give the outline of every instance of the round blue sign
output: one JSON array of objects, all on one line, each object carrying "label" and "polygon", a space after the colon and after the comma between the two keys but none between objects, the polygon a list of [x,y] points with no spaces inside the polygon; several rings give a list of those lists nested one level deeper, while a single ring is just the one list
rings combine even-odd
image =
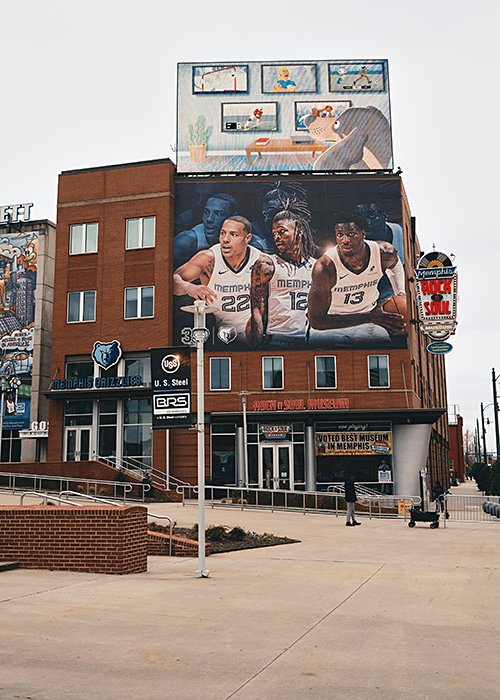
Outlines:
[{"label": "round blue sign", "polygon": [[451,351],[453,347],[450,343],[442,341],[436,341],[427,345],[427,349],[430,353],[435,354],[445,354]]}]

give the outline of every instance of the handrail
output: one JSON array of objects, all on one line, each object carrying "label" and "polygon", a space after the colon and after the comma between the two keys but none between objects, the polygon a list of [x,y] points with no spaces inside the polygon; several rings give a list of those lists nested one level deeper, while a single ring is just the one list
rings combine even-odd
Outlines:
[{"label": "handrail", "polygon": [[109,456],[105,456],[94,453],[95,459],[108,464],[118,469],[135,475],[139,471],[143,477],[149,475],[152,477],[152,481],[160,484],[160,486],[168,490],[171,488],[171,484],[176,488],[179,486],[189,486],[188,482],[183,481],[170,475],[167,475],[162,471],[135,458],[120,458],[114,455]]},{"label": "handrail", "polygon": [[[93,500],[97,502],[102,502],[119,508],[118,504],[96,496],[81,494],[77,492],[69,490],[59,492],[59,496],[67,495],[71,495],[88,499]],[[171,517],[167,515],[160,515],[152,513],[148,510],[148,516],[157,519],[166,519],[169,524],[169,554],[171,557],[172,547],[173,521]]]},{"label": "handrail", "polygon": [[[85,498],[92,501],[109,505],[116,507],[122,507],[115,502],[114,502],[95,496],[83,494],[69,490],[61,491],[58,496],[43,492],[29,491],[22,493],[20,497],[20,505],[23,505],[25,495],[26,496],[34,496],[41,497],[45,506],[49,499],[57,502],[74,506],[80,506],[81,504],[66,498],[62,498],[63,495],[72,495],[81,498]],[[169,523],[169,557],[172,553],[172,545],[173,521],[171,517],[166,515],[160,515],[151,513],[147,510],[148,517],[159,519],[166,519]]]},{"label": "handrail", "polygon": [[20,505],[24,505],[24,496],[34,496],[43,498],[43,504],[47,506],[47,501],[48,499],[71,505],[80,505],[73,502],[65,500],[57,496],[44,492],[31,491],[27,491],[20,495]]},{"label": "handrail", "polygon": [[[339,512],[345,512],[345,508],[339,508],[339,501],[343,504],[344,499],[343,495],[334,492],[302,491],[295,491],[275,489],[252,489],[241,487],[215,486],[205,486],[205,497],[207,506],[216,507],[236,506],[242,509],[246,508],[280,510],[302,511],[303,513],[319,511],[326,512],[334,511],[338,518]],[[421,504],[421,498],[416,496],[390,495],[364,495],[359,501],[365,501],[369,508],[368,514],[371,518],[374,515],[394,515],[381,511],[384,507],[393,509],[397,507],[399,499],[411,499],[413,504]],[[194,494],[196,487],[191,486],[181,489],[184,506]]]},{"label": "handrail", "polygon": [[16,490],[26,490],[28,486],[24,483],[19,484],[20,481],[31,480],[33,483],[33,490],[41,490],[42,486],[42,482],[53,482],[55,487],[54,490],[60,491],[65,486],[76,483],[86,486],[87,494],[92,486],[94,491],[100,486],[107,486],[112,487],[113,494],[112,498],[121,499],[125,502],[128,494],[134,489],[141,490],[137,500],[144,502],[146,492],[150,491],[150,486],[147,484],[123,482],[94,479],[89,479],[73,476],[59,476],[39,474],[12,472],[0,472],[0,479],[5,476],[8,480],[8,484],[5,486],[0,485],[0,489],[5,488],[14,493]]}]

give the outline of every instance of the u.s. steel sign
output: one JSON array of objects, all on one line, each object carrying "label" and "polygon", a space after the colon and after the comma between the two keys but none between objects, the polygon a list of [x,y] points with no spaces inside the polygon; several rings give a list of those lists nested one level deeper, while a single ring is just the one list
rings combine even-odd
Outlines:
[{"label": "u.s. steel sign", "polygon": [[153,429],[181,427],[191,426],[191,385],[190,352],[188,348],[170,348],[156,348],[150,350],[151,355],[153,414]]}]

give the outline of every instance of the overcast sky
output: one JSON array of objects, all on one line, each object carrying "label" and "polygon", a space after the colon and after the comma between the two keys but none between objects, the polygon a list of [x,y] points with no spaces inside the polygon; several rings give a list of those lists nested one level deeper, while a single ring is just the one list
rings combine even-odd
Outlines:
[{"label": "overcast sky", "polygon": [[[459,326],[451,340],[454,350],[446,357],[449,405],[458,405],[466,426],[474,429],[481,402],[492,403],[491,367],[500,374],[500,329],[496,275],[500,277],[499,222],[500,117],[498,41],[500,3],[496,1],[363,0],[272,3],[268,0],[168,3],[164,0],[84,0],[0,0],[2,88],[0,107],[1,141],[0,204],[34,201],[32,217],[56,221],[57,176],[62,170],[169,157],[175,160],[176,62],[267,61],[364,58],[389,58],[395,165],[400,167],[422,247],[454,254],[459,276]],[[488,426],[487,448],[494,448],[494,427]],[[493,406],[484,413],[493,420]]]}]

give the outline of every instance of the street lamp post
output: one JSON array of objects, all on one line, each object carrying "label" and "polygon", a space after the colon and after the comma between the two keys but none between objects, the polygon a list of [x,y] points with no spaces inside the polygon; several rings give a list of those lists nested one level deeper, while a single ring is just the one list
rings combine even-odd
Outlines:
[{"label": "street lamp post", "polygon": [[480,405],[481,411],[481,418],[482,432],[483,452],[484,460],[484,464],[487,464],[486,438],[486,432],[484,418],[484,408],[483,403],[482,401]]},{"label": "street lamp post", "polygon": [[500,377],[495,375],[495,370],[496,369],[492,368],[492,375],[493,397],[494,414],[495,424],[496,453],[496,459],[499,460],[500,458],[500,435],[499,426],[498,407],[497,392],[496,383]]},{"label": "street lamp post", "polygon": [[248,446],[247,418],[247,400],[249,392],[245,390],[238,392],[241,397],[242,401],[243,430],[243,439],[244,443],[243,458],[244,484],[245,487],[248,487],[249,478],[248,463]]},{"label": "street lamp post", "polygon": [[204,407],[204,344],[208,338],[210,333],[205,326],[205,320],[206,314],[215,311],[216,307],[207,305],[203,300],[195,300],[193,305],[181,307],[181,310],[194,314],[194,325],[192,333],[192,338],[197,351],[197,432],[198,490],[198,569],[196,573],[196,578],[208,578],[209,572],[205,567],[205,430]]}]

